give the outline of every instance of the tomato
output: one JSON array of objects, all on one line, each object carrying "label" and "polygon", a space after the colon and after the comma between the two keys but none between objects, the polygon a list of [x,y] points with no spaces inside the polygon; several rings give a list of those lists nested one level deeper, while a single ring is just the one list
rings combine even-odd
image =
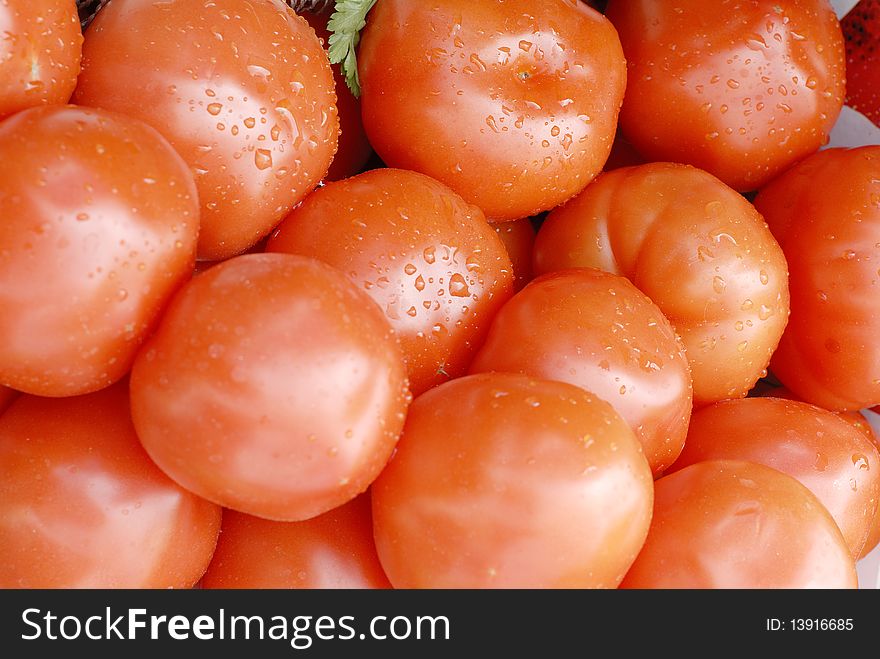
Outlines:
[{"label": "tomato", "polygon": [[87,31],[83,52],[83,69],[74,98],[78,104],[107,108],[140,118],[158,129],[180,153],[196,176],[201,204],[200,259],[217,260],[242,252],[263,237],[324,177],[336,149],[338,128],[333,77],[327,57],[313,30],[280,0],[259,0],[243,3],[238,0],[174,0],[170,2],[127,0],[107,4]]},{"label": "tomato", "polygon": [[655,305],[624,278],[594,269],[573,269],[539,277],[512,298],[495,317],[487,339],[471,365],[471,372],[494,371],[524,373],[534,377],[563,381],[580,387],[611,403],[616,411],[629,423],[641,443],[653,473],[658,474],[675,460],[684,445],[690,415],[692,395],[690,372],[683,347],[669,322]]},{"label": "tomato", "polygon": [[386,463],[399,437],[408,400],[404,367],[398,344],[380,309],[342,273],[313,259],[283,254],[255,254],[230,259],[195,277],[176,295],[157,330],[138,355],[131,376],[132,413],[137,432],[148,453],[164,471],[184,487],[223,506],[265,518],[290,521],[310,518],[347,502],[365,490]]},{"label": "tomato", "polygon": [[363,122],[373,148],[388,165],[423,172],[443,182],[495,220],[515,220],[550,209],[580,191],[600,171],[610,151],[626,80],[625,62],[616,31],[602,15],[577,0],[503,0],[489,3],[469,0],[438,0],[430,3],[405,0],[382,0],[370,11],[358,54]]},{"label": "tomato", "polygon": [[341,506],[309,520],[298,522],[281,522],[266,520],[233,511],[224,512],[222,531],[213,559],[202,581],[203,588],[290,588],[299,589],[322,588],[391,588],[377,557],[373,535],[369,495],[364,494]]},{"label": "tomato", "polygon": [[331,183],[313,193],[286,218],[268,244],[267,250],[299,254],[320,259],[344,272],[379,304],[401,341],[413,393],[417,395],[434,385],[463,374],[483,339],[494,314],[512,293],[512,268],[506,250],[478,208],[468,204],[442,184],[418,173],[392,169],[377,169],[343,181]]},{"label": "tomato", "polygon": [[713,460],[694,464],[656,481],[653,517],[645,545],[620,586],[627,588],[857,588],[855,565],[844,540],[832,517],[812,493],[792,477],[760,464],[740,461]]},{"label": "tomato", "polygon": [[0,383],[25,392],[46,396],[66,396],[92,392],[120,379],[129,369],[138,348],[173,291],[192,273],[198,228],[198,200],[193,178],[183,161],[157,132],[137,120],[102,111],[67,106],[28,109],[0,123],[0,258]]},{"label": "tomato", "polygon": [[22,395],[0,419],[0,553],[0,588],[191,588],[205,571],[212,556],[220,526],[221,509],[176,485],[153,464],[138,442],[130,417],[127,387],[122,383],[86,396],[52,399]]},{"label": "tomato", "polygon": [[605,173],[576,198],[549,215],[536,240],[534,260],[537,274],[565,268],[591,266],[626,276],[659,306],[684,341],[693,375],[694,399],[696,406],[746,394],[764,372],[785,328],[789,311],[788,277],[784,255],[759,214],[744,198],[707,173],[685,165],[654,163]]},{"label": "tomato", "polygon": [[0,385],[0,414],[2,414],[11,404],[18,394],[15,390]]},{"label": "tomato", "polygon": [[847,104],[860,111],[872,120],[876,125],[880,126],[880,69],[877,65],[878,49],[880,45],[880,0],[862,0],[840,21],[845,39],[847,60],[846,77]]},{"label": "tomato", "polygon": [[24,109],[35,106],[64,104],[69,100],[74,89],[79,71],[83,41],[76,6],[73,0],[5,0],[0,15],[0,61],[2,68],[0,79],[0,119]]},{"label": "tomato", "polygon": [[580,389],[562,382],[538,381],[514,374],[481,374],[457,379],[428,391],[412,403],[398,450],[372,488],[375,537],[381,563],[396,588],[507,588],[616,587],[641,546],[651,517],[652,476],[638,443],[629,427],[607,403]]},{"label": "tomato", "polygon": [[535,230],[530,217],[512,221],[492,224],[494,229],[502,241],[510,258],[514,277],[514,290],[521,290],[532,278],[532,253],[535,237]]},{"label": "tomato", "polygon": [[880,454],[862,430],[837,415],[805,403],[777,398],[748,398],[717,403],[694,412],[683,452],[669,471],[674,471],[698,462],[720,459],[746,460],[774,468],[795,478],[813,492],[835,519],[854,557],[858,557],[864,545],[880,500]]},{"label": "tomato", "polygon": [[[360,101],[353,96],[339,70],[339,65],[332,65],[337,99],[336,103],[340,127],[338,139],[338,147],[325,179],[332,181],[339,180],[360,173],[373,153],[362,123]],[[329,41],[329,33],[327,29],[327,21],[331,15],[328,11],[322,14],[304,11],[303,15],[327,48]]]},{"label": "tomato", "polygon": [[622,130],[635,147],[649,160],[690,163],[711,173],[738,191],[754,190],[824,144],[843,104],[846,59],[841,29],[833,9],[826,0],[767,0],[706,2],[702,0],[610,0],[606,14],[618,30],[628,64],[628,83],[620,120]]},{"label": "tomato", "polygon": [[790,270],[791,318],[770,366],[775,376],[799,398],[830,410],[855,410],[880,403],[880,308],[876,303],[880,287],[880,145],[852,149],[830,149],[806,159],[762,189],[755,201],[785,253]]}]

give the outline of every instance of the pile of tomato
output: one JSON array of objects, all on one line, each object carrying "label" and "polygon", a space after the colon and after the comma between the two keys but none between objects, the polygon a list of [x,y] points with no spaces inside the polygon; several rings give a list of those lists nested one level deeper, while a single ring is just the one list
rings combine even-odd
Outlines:
[{"label": "pile of tomato", "polygon": [[[345,3],[329,37],[326,14],[298,14],[282,0],[110,0],[83,31],[75,0],[0,0],[0,420],[0,587],[301,587],[492,588],[857,587],[856,561],[880,542],[880,452],[861,410],[880,404],[880,146],[821,150],[846,98],[847,55],[841,26],[828,0],[609,0],[365,0]],[[331,66],[325,47],[347,37],[352,45],[345,72]]]}]

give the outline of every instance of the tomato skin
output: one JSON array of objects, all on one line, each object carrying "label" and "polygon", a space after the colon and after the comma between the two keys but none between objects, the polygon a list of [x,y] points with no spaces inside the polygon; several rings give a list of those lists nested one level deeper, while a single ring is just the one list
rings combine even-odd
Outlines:
[{"label": "tomato skin", "polygon": [[770,366],[775,376],[800,399],[831,410],[856,410],[880,403],[880,310],[876,303],[880,285],[880,145],[849,149],[829,149],[806,159],[762,189],[755,201],[785,253],[790,270],[791,318]]},{"label": "tomato skin", "polygon": [[0,383],[22,391],[43,396],[70,396],[94,391],[117,381],[128,371],[136,353],[171,294],[192,273],[198,228],[198,200],[193,178],[183,161],[157,132],[137,120],[99,110],[56,106],[26,110],[0,123],[0,176],[5,194],[0,195],[0,309]]},{"label": "tomato skin", "polygon": [[468,204],[444,185],[418,173],[387,168],[369,171],[347,180],[329,184],[314,192],[282,222],[266,249],[318,258],[348,274],[356,286],[366,291],[381,308],[400,339],[408,365],[408,374],[414,395],[465,372],[495,313],[512,293],[512,267],[503,245],[478,208]]},{"label": "tomato skin", "polygon": [[815,495],[835,519],[854,557],[858,557],[866,541],[880,498],[880,454],[862,430],[835,414],[805,403],[778,398],[749,398],[720,402],[697,411],[693,415],[684,449],[669,473],[701,461],[728,459],[756,462],[774,468],[795,478]]},{"label": "tomato skin", "polygon": [[757,0],[745,4],[728,0],[707,3],[702,0],[610,0],[606,14],[618,30],[628,64],[628,87],[620,118],[621,128],[632,143],[649,161],[671,161],[691,164],[706,170],[738,191],[754,190],[822,146],[843,107],[845,68],[844,44],[840,26],[832,7],[824,0]]},{"label": "tomato skin", "polygon": [[510,259],[514,276],[514,291],[520,291],[532,278],[532,252],[536,233],[530,217],[502,223],[496,223],[492,225],[504,245]]},{"label": "tomato skin", "polygon": [[656,481],[653,517],[645,545],[621,584],[621,588],[858,588],[855,564],[841,534],[829,513],[809,490],[788,475],[760,464],[733,460],[714,460],[694,464]]},{"label": "tomato skin", "polygon": [[202,229],[199,240],[199,258],[220,260],[242,252],[266,235],[325,175],[337,146],[338,124],[333,78],[328,59],[312,29],[280,0],[261,0],[242,4],[239,0],[177,0],[162,3],[151,0],[118,0],[103,8],[87,31],[83,53],[83,69],[74,98],[77,104],[106,108],[140,118],[160,131],[179,152],[196,176],[201,204]]},{"label": "tomato skin", "polygon": [[358,53],[363,122],[372,146],[387,165],[419,171],[445,183],[469,202],[479,206],[490,220],[514,220],[550,209],[580,191],[601,169],[611,148],[626,80],[625,62],[616,33],[605,17],[576,0],[501,0],[495,3],[459,0],[419,3],[406,0],[383,0],[370,11]]},{"label": "tomato skin", "polygon": [[609,402],[630,425],[641,443],[653,473],[658,474],[675,460],[681,450],[687,432],[692,396],[690,371],[682,345],[668,321],[653,303],[624,278],[594,269],[573,269],[549,274],[535,279],[505,305],[494,319],[487,339],[471,365],[471,373],[490,371],[523,373],[535,377],[566,382],[580,387]]},{"label": "tomato skin", "polygon": [[689,166],[666,163],[653,163],[604,173],[579,196],[549,214],[536,239],[534,261],[536,274],[572,267],[596,267],[625,276],[657,304],[676,329],[686,347],[693,376],[695,406],[728,398],[745,396],[765,370],[785,328],[789,312],[788,272],[784,255],[758,212],[742,197],[710,174]]},{"label": "tomato skin", "polygon": [[[339,180],[361,173],[373,152],[372,148],[367,138],[362,122],[360,101],[353,96],[346,83],[337,63],[332,65],[337,100],[336,103],[340,127],[338,139],[338,147],[325,178],[328,182]],[[327,29],[327,22],[332,14],[328,12],[320,14],[305,11],[301,16],[306,19],[317,35],[323,42],[325,49],[329,47],[329,33]]]},{"label": "tomato skin", "polygon": [[83,40],[75,3],[71,0],[7,0],[0,16],[0,32],[4,37],[0,42],[0,59],[4,72],[0,79],[0,119],[30,107],[42,105],[59,105],[67,102],[73,92],[79,72]]},{"label": "tomato skin", "polygon": [[284,254],[254,254],[232,258],[195,277],[176,295],[157,330],[138,355],[131,376],[132,413],[137,432],[148,453],[165,472],[184,487],[226,507],[269,519],[292,521],[310,518],[347,502],[365,490],[386,463],[398,439],[409,398],[400,347],[381,311],[339,271],[312,259]]},{"label": "tomato skin", "polygon": [[221,509],[178,486],[158,469],[143,450],[132,426],[125,382],[86,396],[57,399],[21,395],[0,419],[0,550],[0,588],[190,588],[201,578],[211,558],[220,528]]},{"label": "tomato skin", "polygon": [[0,414],[2,414],[11,404],[18,394],[15,390],[0,385]]},{"label": "tomato skin", "polygon": [[431,389],[412,403],[398,451],[372,487],[374,527],[378,553],[389,578],[396,588],[551,588],[616,587],[643,542],[650,519],[652,484],[650,471],[632,431],[605,401],[566,383],[534,380],[515,374],[481,374],[460,378]]},{"label": "tomato skin", "polygon": [[382,569],[375,549],[369,494],[364,494],[343,505],[311,519],[299,522],[281,522],[266,520],[229,510],[224,512],[222,531],[212,562],[201,582],[203,588],[283,588],[298,589],[331,588],[362,589],[392,587]]}]

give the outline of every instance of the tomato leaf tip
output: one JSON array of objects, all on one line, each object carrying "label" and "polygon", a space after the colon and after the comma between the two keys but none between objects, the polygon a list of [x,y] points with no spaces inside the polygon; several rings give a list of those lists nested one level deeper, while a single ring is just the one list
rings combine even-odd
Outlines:
[{"label": "tomato leaf tip", "polygon": [[335,9],[328,23],[329,36],[329,55],[331,63],[339,63],[348,87],[356,98],[360,96],[360,83],[357,68],[356,49],[360,39],[360,32],[366,24],[366,16],[375,4],[377,0],[336,0]]}]

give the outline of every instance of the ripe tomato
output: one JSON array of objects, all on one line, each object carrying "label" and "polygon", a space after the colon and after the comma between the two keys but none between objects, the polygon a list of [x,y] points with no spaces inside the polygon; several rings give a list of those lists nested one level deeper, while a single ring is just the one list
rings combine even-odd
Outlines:
[{"label": "ripe tomato", "polygon": [[697,411],[693,415],[684,449],[670,472],[698,462],[720,459],[746,460],[774,468],[795,478],[813,492],[835,519],[854,557],[858,557],[865,543],[880,500],[880,454],[862,430],[837,415],[805,403],[777,398],[750,398],[720,402]]},{"label": "ripe tomato", "polygon": [[661,311],[626,279],[594,269],[574,269],[543,276],[535,280],[512,298],[494,318],[487,340],[471,364],[471,372],[494,371],[524,373],[531,376],[574,384],[608,401],[629,424],[640,441],[653,472],[658,475],[676,459],[684,443],[691,410],[692,393],[690,372],[682,344]]},{"label": "ripe tomato", "polygon": [[[372,154],[372,148],[367,138],[362,122],[360,101],[353,96],[339,70],[339,65],[332,65],[337,99],[336,103],[340,127],[338,139],[338,147],[325,179],[331,181],[343,179],[361,172]],[[330,12],[320,13],[304,12],[303,15],[327,48],[329,40],[329,33],[326,28]]]},{"label": "ripe tomato", "polygon": [[767,0],[706,2],[702,0],[610,0],[606,14],[618,30],[628,64],[628,83],[620,120],[623,132],[640,152],[651,161],[666,160],[691,164],[710,172],[740,192],[757,188],[824,144],[843,104],[845,72],[844,43],[836,15],[826,0]]},{"label": "ripe tomato", "polygon": [[337,270],[309,258],[279,254],[254,254],[228,260],[195,277],[175,297],[155,333],[137,356],[131,378],[133,420],[142,444],[159,466],[181,485],[224,506],[265,518],[291,521],[310,518],[345,503],[364,491],[383,467],[397,442],[408,400],[404,367],[398,343],[380,309]]},{"label": "ripe tomato", "polygon": [[684,341],[693,375],[694,401],[697,405],[745,395],[764,372],[785,327],[789,311],[786,261],[780,248],[753,206],[710,174],[692,167],[667,163],[654,163],[605,173],[576,198],[550,213],[537,237],[534,256],[536,274],[565,268],[591,266],[626,276],[659,306]]},{"label": "ripe tomato", "polygon": [[412,402],[399,448],[372,488],[375,537],[381,561],[394,587],[493,588],[516,587],[615,587],[641,547],[650,521],[652,494],[651,473],[632,431],[607,403],[584,391],[562,382],[537,381],[515,374],[482,374],[461,378],[436,387]]},{"label": "ripe tomato", "polygon": [[373,147],[388,165],[423,172],[447,184],[469,202],[478,205],[491,220],[514,220],[550,209],[580,191],[601,169],[611,149],[626,80],[625,62],[616,32],[603,16],[577,0],[500,0],[495,2],[382,0],[370,12],[358,55],[364,125]]},{"label": "ripe tomato", "polygon": [[532,278],[532,253],[535,237],[535,230],[530,217],[503,223],[496,223],[492,225],[505,247],[511,261],[514,278],[514,291],[521,290]]},{"label": "ripe tomato", "polygon": [[0,11],[0,63],[2,70],[0,77],[0,119],[26,108],[41,105],[65,104],[73,93],[80,67],[83,40],[75,3],[71,0],[5,0]]},{"label": "ripe tomato", "polygon": [[331,183],[313,193],[284,220],[266,249],[319,258],[342,271],[379,304],[401,341],[413,393],[417,395],[439,383],[463,374],[483,339],[494,314],[512,293],[512,271],[507,252],[479,209],[468,204],[442,184],[418,173],[392,169],[376,169],[344,181]]},{"label": "ripe tomato", "polygon": [[876,303],[880,285],[880,145],[852,149],[829,149],[806,159],[762,189],[755,202],[785,252],[790,272],[791,318],[770,366],[774,374],[802,400],[833,410],[854,410],[880,403],[880,308]]},{"label": "ripe tomato", "polygon": [[93,394],[56,400],[23,395],[0,418],[0,551],[0,588],[190,588],[200,579],[212,557],[220,526],[221,509],[176,485],[153,464],[137,440],[129,412],[127,387],[122,383]]},{"label": "ripe tomato", "polygon": [[656,481],[653,518],[645,545],[620,587],[627,588],[857,588],[855,565],[845,541],[829,513],[810,491],[791,477],[776,470],[756,463],[718,460],[697,463]]},{"label": "ripe tomato", "polygon": [[847,103],[870,118],[876,125],[880,126],[880,69],[877,65],[878,49],[880,45],[880,0],[861,0],[844,18],[841,23],[845,41],[847,59],[846,68],[846,79]]},{"label": "ripe tomato", "polygon": [[143,119],[165,135],[195,173],[201,204],[202,227],[199,238],[199,257],[209,260],[221,259],[244,251],[269,232],[324,176],[336,149],[338,129],[333,78],[328,59],[313,30],[280,0],[259,0],[243,3],[238,0],[174,0],[166,3],[149,0],[125,0],[108,3],[88,29],[83,51],[83,69],[74,98],[77,103],[114,110]]},{"label": "ripe tomato", "polygon": [[369,494],[364,494],[341,506],[309,520],[298,522],[279,522],[266,520],[233,511],[226,511],[223,517],[222,532],[212,561],[201,583],[204,588],[283,588],[300,589],[323,588],[391,588],[382,568],[375,549]]},{"label": "ripe tomato", "polygon": [[183,161],[157,132],[137,120],[102,111],[67,106],[27,109],[0,124],[0,285],[0,384],[43,396],[68,396],[94,391],[120,379],[129,369],[138,348],[173,291],[192,273],[198,228],[198,202],[193,177]]}]

